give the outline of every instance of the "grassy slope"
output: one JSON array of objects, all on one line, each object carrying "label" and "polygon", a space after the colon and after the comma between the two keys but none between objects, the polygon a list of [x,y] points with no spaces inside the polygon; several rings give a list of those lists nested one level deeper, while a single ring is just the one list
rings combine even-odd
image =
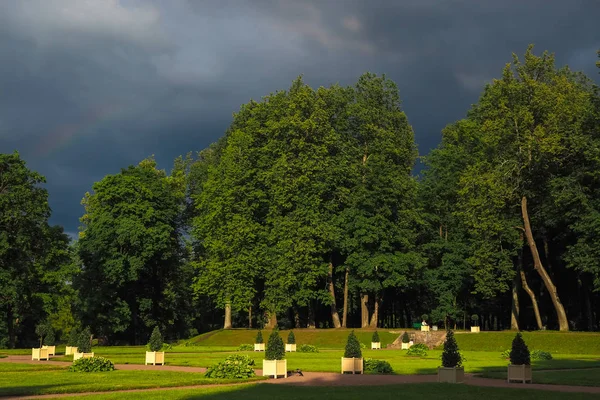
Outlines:
[{"label": "grassy slope", "polygon": [[546,391],[519,389],[504,389],[433,383],[431,384],[415,384],[360,387],[304,387],[269,384],[203,388],[192,390],[174,390],[140,393],[105,394],[81,397],[90,400],[130,400],[142,398],[146,400],[191,400],[195,399],[206,400],[267,400],[274,399],[297,400],[351,400],[355,399],[386,400],[394,399],[411,400],[433,399],[456,400],[484,398],[488,400],[521,399],[536,400],[579,400],[598,399],[597,395],[577,393],[555,393]]}]

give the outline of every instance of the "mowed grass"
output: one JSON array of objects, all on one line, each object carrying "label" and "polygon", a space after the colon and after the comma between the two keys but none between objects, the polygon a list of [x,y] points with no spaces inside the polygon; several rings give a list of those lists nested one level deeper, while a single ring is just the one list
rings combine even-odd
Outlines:
[{"label": "mowed grass", "polygon": [[0,363],[0,373],[11,372],[25,372],[40,371],[63,370],[69,367],[67,365],[63,366],[57,365],[51,365],[40,363],[33,364],[17,363]]},{"label": "mowed grass", "polygon": [[[600,368],[595,369],[588,369],[564,371],[533,371],[533,382],[543,384],[571,385],[574,386],[600,386]],[[503,379],[507,379],[507,372],[491,371],[490,372],[486,372],[481,376],[492,378]]]},{"label": "mowed grass", "polygon": [[191,400],[195,399],[204,400],[272,400],[276,399],[295,400],[365,400],[390,400],[394,399],[413,400],[431,399],[436,400],[458,400],[484,398],[488,400],[522,399],[535,400],[585,400],[598,399],[598,395],[578,393],[558,393],[538,390],[494,388],[432,383],[430,384],[414,384],[379,386],[364,386],[346,387],[342,386],[324,387],[309,387],[265,384],[221,387],[205,387],[189,390],[171,390],[147,392],[103,394],[78,397],[88,400],[131,400],[143,398],[145,400]]},{"label": "mowed grass", "polygon": [[133,389],[222,384],[248,382],[264,379],[260,377],[248,379],[213,379],[205,378],[199,373],[164,371],[132,371],[118,370],[109,372],[81,373],[69,372],[65,370],[58,370],[43,371],[29,371],[11,372],[3,371],[0,375],[0,396],[19,395],[29,395],[113,391]]}]

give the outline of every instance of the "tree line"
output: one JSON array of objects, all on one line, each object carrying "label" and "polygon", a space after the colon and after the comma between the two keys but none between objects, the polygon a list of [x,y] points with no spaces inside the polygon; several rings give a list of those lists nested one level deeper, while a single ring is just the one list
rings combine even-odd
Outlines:
[{"label": "tree line", "polygon": [[50,210],[43,176],[29,169],[18,153],[0,154],[0,348],[28,345],[35,340],[35,325],[50,324],[64,339],[73,328],[90,327],[96,337],[108,343],[144,343],[155,325],[171,340],[222,327],[409,327],[423,319],[441,326],[464,328],[476,314],[484,329],[598,330],[600,267],[600,91],[590,78],[567,67],[557,68],[552,54],[535,55],[531,46],[521,60],[515,55],[462,119],[444,128],[440,145],[423,159],[425,167],[418,177],[413,172],[418,156],[413,131],[402,108],[397,86],[387,77],[366,73],[352,86],[309,87],[298,77],[289,88],[241,106],[224,136],[205,150],[177,158],[169,175],[151,157],[96,182],[82,200],[84,210],[78,239],[71,243],[61,227],[48,225]]}]

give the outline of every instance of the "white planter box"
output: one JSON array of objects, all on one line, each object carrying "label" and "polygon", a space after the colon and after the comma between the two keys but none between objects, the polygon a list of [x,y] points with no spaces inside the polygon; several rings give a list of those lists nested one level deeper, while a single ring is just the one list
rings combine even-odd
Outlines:
[{"label": "white planter box", "polygon": [[414,344],[411,342],[407,343],[401,343],[401,349],[403,350],[407,350]]},{"label": "white planter box", "polygon": [[287,360],[263,360],[263,376],[273,376],[276,380],[280,375],[287,379]]},{"label": "white planter box", "polygon": [[41,348],[32,348],[32,360],[47,360],[49,359],[48,350],[49,349]]},{"label": "white planter box", "polygon": [[438,367],[438,382],[453,383],[462,383],[464,380],[464,368],[462,367],[447,368],[443,367]]},{"label": "white planter box", "polygon": [[45,345],[41,347],[43,348],[41,349],[47,349],[48,351],[48,355],[50,356],[54,356],[56,352],[56,346],[49,346]]},{"label": "white planter box", "polygon": [[255,343],[254,346],[254,351],[265,351],[265,344],[263,343]]},{"label": "white planter box", "polygon": [[349,358],[341,357],[341,373],[350,372],[353,374],[359,373],[362,374],[363,372],[363,358]]},{"label": "white planter box", "polygon": [[285,351],[288,352],[296,352],[296,344],[286,344],[285,347]]},{"label": "white planter box", "polygon": [[66,346],[65,351],[65,355],[71,355],[77,352],[77,347],[75,346]]},{"label": "white planter box", "polygon": [[147,350],[146,355],[145,365],[151,364],[154,365],[159,364],[164,365],[165,353],[166,352],[148,352]]},{"label": "white planter box", "polygon": [[427,325],[421,325],[421,331],[429,332],[430,331],[430,327]]},{"label": "white planter box", "polygon": [[478,326],[473,326],[470,328],[472,333],[479,333],[480,331],[480,327]]},{"label": "white planter box", "polygon": [[432,327],[432,331],[438,331],[438,326],[437,325],[433,325]]},{"label": "white planter box", "polygon": [[374,349],[381,349],[381,342],[371,342],[371,347],[372,351]]},{"label": "white planter box", "polygon": [[523,383],[529,382],[532,383],[532,372],[531,365],[512,365],[512,364],[508,366],[507,382],[516,381],[520,381]]},{"label": "white planter box", "polygon": [[88,353],[73,352],[73,361],[83,358],[90,358],[94,357],[94,352]]}]

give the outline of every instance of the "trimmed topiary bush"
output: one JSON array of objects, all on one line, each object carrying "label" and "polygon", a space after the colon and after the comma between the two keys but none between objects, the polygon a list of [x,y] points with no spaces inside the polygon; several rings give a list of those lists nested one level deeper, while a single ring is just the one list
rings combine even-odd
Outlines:
[{"label": "trimmed topiary bush", "polygon": [[54,336],[54,332],[52,327],[50,323],[46,321],[39,324],[35,326],[35,331],[40,340],[40,347],[45,344],[45,345],[49,345],[48,340],[48,336],[52,334],[52,339]]},{"label": "trimmed topiary bush", "polygon": [[348,337],[347,342],[345,349],[344,356],[346,358],[362,358],[361,344],[352,330]]},{"label": "trimmed topiary bush", "polygon": [[553,358],[550,352],[548,352],[540,350],[532,350],[530,354],[530,359],[533,360],[552,360]]},{"label": "trimmed topiary bush", "polygon": [[512,346],[510,354],[510,361],[512,365],[530,365],[530,352],[522,337],[522,333],[518,332],[512,342]]},{"label": "trimmed topiary bush", "polygon": [[410,342],[410,338],[408,333],[405,331],[402,336],[401,339],[403,344],[404,343],[408,343]]},{"label": "trimmed topiary bush", "polygon": [[380,339],[377,331],[375,331],[372,336],[372,342],[376,342],[374,343],[380,342]]},{"label": "trimmed topiary bush", "polygon": [[370,374],[392,374],[393,370],[391,366],[387,361],[383,360],[379,360],[366,358],[364,361],[364,372]]},{"label": "trimmed topiary bush", "polygon": [[409,356],[416,356],[423,357],[427,356],[427,351],[428,353],[429,349],[425,344],[421,343],[417,343],[412,346],[408,349],[406,354]]},{"label": "trimmed topiary bush", "polygon": [[285,357],[285,347],[283,341],[280,336],[278,329],[274,329],[270,335],[266,346],[265,359],[268,360],[283,360]]},{"label": "trimmed topiary bush", "polygon": [[71,329],[67,343],[67,346],[76,346],[78,342],[79,334],[79,333],[76,327],[72,327]]},{"label": "trimmed topiary bush", "polygon": [[442,363],[443,367],[447,368],[460,367],[462,364],[462,358],[460,353],[452,330],[448,330],[446,336],[443,348],[442,359]]},{"label": "trimmed topiary bush", "polygon": [[260,344],[264,343],[263,337],[262,335],[262,331],[259,330],[256,337],[255,342],[255,343]]},{"label": "trimmed topiary bush", "polygon": [[73,363],[68,370],[70,372],[102,372],[113,371],[115,368],[113,363],[109,360],[103,357],[92,357],[88,358],[82,358],[75,361]]},{"label": "trimmed topiary bush", "polygon": [[157,352],[161,350],[163,346],[163,341],[162,336],[158,327],[156,325],[151,334],[148,344],[149,351],[153,352]]},{"label": "trimmed topiary bush", "polygon": [[89,327],[87,327],[82,331],[80,332],[76,346],[78,350],[78,352],[83,353],[90,353],[91,351],[92,346],[91,339],[91,332]]},{"label": "trimmed topiary bush", "polygon": [[296,343],[295,339],[295,335],[294,335],[293,331],[290,331],[288,335],[287,342],[289,344],[294,344]]},{"label": "trimmed topiary bush", "polygon": [[254,348],[253,344],[242,344],[238,347],[238,351],[253,351],[254,349]]},{"label": "trimmed topiary bush", "polygon": [[313,345],[303,344],[299,346],[297,351],[299,352],[310,353],[318,353],[319,351],[317,347]]},{"label": "trimmed topiary bush", "polygon": [[479,318],[477,314],[473,314],[471,317],[471,321],[472,321],[474,326],[477,326],[478,320]]},{"label": "trimmed topiary bush", "polygon": [[253,359],[245,355],[232,355],[215,365],[209,367],[204,376],[208,378],[227,379],[234,379],[247,378],[255,376],[255,372],[253,368],[255,364]]}]

